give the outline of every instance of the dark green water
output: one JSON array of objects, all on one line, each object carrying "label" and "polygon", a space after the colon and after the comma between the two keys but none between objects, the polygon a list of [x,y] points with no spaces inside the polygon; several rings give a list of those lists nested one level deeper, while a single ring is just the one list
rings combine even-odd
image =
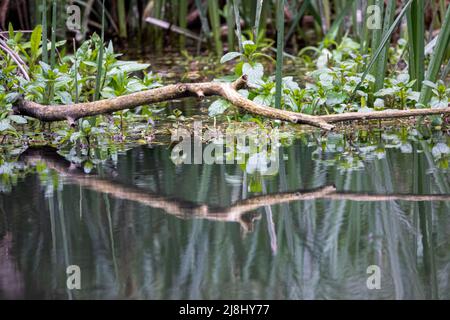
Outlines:
[{"label": "dark green water", "polygon": [[[448,162],[449,137],[437,135],[423,139],[412,133],[406,137],[399,134],[385,136],[370,143],[353,143],[336,136],[326,139],[317,147],[318,136],[312,136],[281,149],[279,172],[271,177],[248,173],[243,165],[173,165],[168,147],[137,147],[119,154],[116,161],[108,161],[95,167],[90,178],[75,169],[71,170],[67,161],[50,151],[41,156],[36,170],[33,156],[25,155],[17,162],[3,162],[0,171],[2,179],[0,198],[0,298],[79,299],[245,299],[405,299],[409,298],[450,299],[450,186]],[[288,200],[285,192],[312,189],[336,186],[335,196]],[[66,267],[77,264],[81,271],[81,290],[67,290]],[[373,290],[367,288],[367,267],[378,265],[381,272],[381,288]],[[250,211],[233,214],[248,202],[238,201],[268,194],[254,200]],[[417,200],[419,195],[442,195],[438,198]]]}]

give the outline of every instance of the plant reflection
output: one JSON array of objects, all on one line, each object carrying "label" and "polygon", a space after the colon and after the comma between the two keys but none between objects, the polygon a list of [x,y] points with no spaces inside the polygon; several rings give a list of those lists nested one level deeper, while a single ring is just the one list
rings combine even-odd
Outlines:
[{"label": "plant reflection", "polygon": [[[282,148],[280,170],[277,176],[263,177],[249,174],[240,166],[176,166],[167,161],[171,151],[164,147],[134,149],[114,161],[94,166],[91,174],[86,176],[82,163],[72,164],[52,150],[29,149],[16,161],[9,162],[16,177],[6,180],[0,198],[0,262],[15,272],[6,274],[2,279],[16,279],[13,283],[2,281],[0,297],[76,298],[168,298],[231,298],[280,299],[348,298],[369,299],[394,298],[449,298],[450,242],[450,222],[448,218],[450,190],[445,150],[446,137],[432,134],[427,137],[398,133],[398,143],[389,143],[369,135],[366,139],[346,137],[346,141],[311,135],[303,141]],[[82,271],[82,290],[70,292],[66,290],[66,266],[78,264]],[[376,264],[382,269],[382,290],[367,290],[367,267]],[[339,159],[354,155],[360,151],[362,166],[346,168]],[[385,146],[382,158],[363,148],[372,143]],[[400,148],[408,143],[412,148]]]}]

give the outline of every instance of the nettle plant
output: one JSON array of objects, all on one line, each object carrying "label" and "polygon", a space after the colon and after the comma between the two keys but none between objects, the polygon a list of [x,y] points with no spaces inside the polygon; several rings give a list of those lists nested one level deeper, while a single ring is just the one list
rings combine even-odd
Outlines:
[{"label": "nettle plant", "polygon": [[[368,75],[360,85],[356,94],[359,99],[353,103],[349,102],[353,92],[362,79],[362,69],[365,57],[359,53],[359,44],[345,37],[342,42],[333,50],[308,47],[307,49],[312,49],[319,54],[315,61],[315,70],[307,73],[307,78],[312,81],[306,83],[304,89],[297,83],[292,76],[284,77],[282,84],[282,108],[308,114],[317,114],[340,113],[346,111],[354,111],[367,109],[368,93],[375,80],[373,76]],[[265,76],[263,64],[256,60],[263,55],[258,54],[256,45],[251,41],[244,41],[244,53],[234,52],[227,53],[221,60],[222,64],[238,58],[242,60],[235,66],[235,77],[227,80],[234,80],[236,76],[246,75],[249,79],[249,90],[240,90],[241,94],[259,104],[267,106],[273,106],[275,101],[275,76]],[[223,113],[232,105],[223,99],[218,99],[210,107],[210,115],[215,116]]]},{"label": "nettle plant", "polygon": [[332,50],[325,48],[319,51],[319,55],[315,63],[317,69],[306,74],[314,81],[306,83],[306,91],[305,98],[302,102],[302,112],[309,114],[323,114],[349,112],[352,111],[369,110],[367,101],[369,89],[376,80],[370,73],[359,86],[359,89],[355,92],[356,100],[350,101],[356,88],[362,79],[362,68],[366,57],[359,53],[359,44],[348,38],[344,38],[343,41]]},{"label": "nettle plant", "polygon": [[[32,76],[32,81],[24,84],[24,90],[27,98],[33,101],[66,104],[71,104],[77,101],[82,102],[92,101],[94,96],[95,91],[99,50],[102,44],[98,35],[94,34],[89,40],[85,41],[75,54],[62,57],[60,62],[53,69],[48,65],[42,62],[39,63],[40,66]],[[100,90],[102,98],[109,98],[140,91],[159,86],[158,79],[150,73],[146,74],[142,80],[134,75],[137,72],[143,72],[149,68],[150,64],[143,64],[132,61],[121,61],[117,59],[122,55],[115,53],[111,42],[104,48],[103,65],[103,72],[101,76],[101,86]],[[48,94],[48,87],[53,87],[54,92]]]},{"label": "nettle plant", "polygon": [[[38,67],[37,60],[42,53],[41,42],[41,37],[42,29],[39,25],[32,33],[29,41],[24,40],[22,32],[15,32],[10,24],[8,34],[8,38],[6,44],[10,50],[14,52],[19,57],[12,57],[10,53],[5,50],[0,50],[0,132],[3,136],[8,135],[19,137],[17,130],[17,126],[27,124],[28,120],[24,117],[12,114],[12,108],[13,104],[24,90],[24,84],[30,81],[25,79],[24,71],[28,74],[32,75]],[[22,70],[19,66],[22,62],[28,66],[22,66]]]},{"label": "nettle plant", "polygon": [[400,73],[394,78],[387,78],[385,81],[385,88],[382,89],[375,93],[375,97],[383,97],[388,106],[392,108],[399,107],[400,109],[404,109],[407,107],[415,107],[415,106],[419,100],[420,93],[411,89],[417,80],[410,81],[410,77],[408,73]]},{"label": "nettle plant", "polygon": [[[275,76],[265,76],[264,67],[260,60],[264,59],[274,63],[274,61],[272,57],[262,52],[268,47],[265,45],[256,45],[252,40],[247,40],[242,43],[243,48],[243,52],[230,52],[222,56],[221,63],[226,63],[239,58],[240,60],[235,66],[234,71],[234,75],[220,79],[218,81],[232,81],[244,75],[247,75],[249,90],[245,89],[238,91],[245,97],[261,105],[270,106],[274,105],[275,99]],[[298,111],[298,103],[302,98],[304,94],[297,83],[296,83],[291,76],[283,78],[283,97],[282,102],[283,108],[286,108]],[[232,106],[229,102],[223,99],[218,99],[209,106],[209,116],[216,116],[222,114]]]},{"label": "nettle plant", "polygon": [[[42,54],[41,26],[37,26],[32,33],[29,41],[25,40],[22,33],[10,31],[8,43],[9,47],[21,57],[27,65],[30,79],[26,80],[19,71],[16,63],[0,49],[0,134],[12,134],[16,133],[15,124],[25,124],[32,119],[14,115],[11,113],[12,105],[20,94],[24,95],[26,99],[44,104],[59,104],[68,105],[78,102],[85,102],[92,101],[95,95],[99,51],[103,44],[99,36],[95,34],[81,45],[73,55],[66,55],[64,49],[59,52],[58,59],[53,67],[39,60]],[[157,87],[161,85],[158,77],[150,72],[146,72],[150,65],[131,61],[119,61],[120,54],[115,54],[112,42],[104,48],[100,93],[102,98],[111,98]],[[59,142],[69,141],[73,142],[89,136],[104,136],[106,132],[116,134],[117,124],[123,124],[123,116],[131,117],[142,114],[150,117],[151,111],[148,106],[143,106],[131,112],[125,111],[119,113],[117,117],[112,117],[115,122],[108,123],[101,117],[96,117],[87,122],[82,120],[77,130],[67,127],[57,132]],[[57,43],[55,47],[61,47],[66,43],[62,41]],[[144,74],[141,79],[137,74]]]},{"label": "nettle plant", "polygon": [[[375,110],[416,108],[421,93],[412,90],[416,80],[411,80],[406,70],[396,72],[390,71],[390,75],[385,78],[384,87],[380,90],[374,93],[375,77],[369,73],[363,78],[363,73],[369,55],[361,55],[360,44],[345,36],[340,43],[330,42],[324,43],[318,47],[308,47],[302,50],[299,55],[301,61],[305,61],[315,69],[306,73],[306,82],[303,88],[291,77],[283,77],[282,108],[302,113],[315,115],[348,112],[370,112]],[[274,106],[275,86],[274,78],[264,75],[264,66],[259,60],[258,47],[251,41],[245,41],[243,53],[231,52],[222,57],[221,62],[225,63],[235,59],[240,58],[235,68],[235,75],[225,80],[233,80],[240,75],[247,75],[249,79],[249,90],[240,90],[241,94],[259,104],[267,106]],[[435,84],[425,80],[424,85],[432,87],[434,95],[430,105],[435,108],[447,106],[450,92],[442,81]],[[231,107],[230,103],[222,99],[218,99],[211,105],[209,110],[212,117],[223,113]],[[398,61],[403,51],[399,49],[400,47],[389,51],[389,60]],[[311,50],[316,53],[313,64],[310,57],[304,53]]]},{"label": "nettle plant", "polygon": [[432,90],[433,96],[431,100],[430,105],[432,108],[444,108],[448,107],[450,100],[450,88],[447,88],[445,84],[442,80],[440,80],[436,83],[430,82],[432,81],[425,80],[422,84],[432,88]]}]

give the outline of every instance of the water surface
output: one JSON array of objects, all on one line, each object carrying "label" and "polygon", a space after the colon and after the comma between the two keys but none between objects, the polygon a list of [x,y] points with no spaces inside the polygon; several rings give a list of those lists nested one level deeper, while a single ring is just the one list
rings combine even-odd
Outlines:
[{"label": "water surface", "polygon": [[[270,176],[248,171],[244,165],[176,165],[170,160],[171,150],[166,146],[139,146],[119,154],[116,160],[96,165],[88,176],[53,151],[28,151],[14,163],[4,162],[1,167],[0,220],[0,298],[79,299],[346,299],[450,299],[450,185],[448,165],[448,137],[440,135],[425,138],[399,133],[382,135],[372,143],[355,143],[335,134],[325,139],[312,135],[280,149],[280,166],[277,174]],[[77,264],[81,270],[81,290],[67,290],[66,267]],[[372,291],[367,286],[367,267],[377,265],[381,271],[381,289]],[[429,198],[416,198],[421,195],[436,195]]]}]

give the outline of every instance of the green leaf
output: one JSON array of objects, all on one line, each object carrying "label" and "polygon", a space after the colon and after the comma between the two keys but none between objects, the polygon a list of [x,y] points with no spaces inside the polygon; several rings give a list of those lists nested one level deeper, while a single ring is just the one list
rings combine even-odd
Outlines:
[{"label": "green leaf", "polygon": [[450,153],[450,148],[445,143],[439,142],[441,143],[437,143],[432,149],[432,155],[436,158],[438,158],[442,157],[442,156]]},{"label": "green leaf", "polygon": [[0,121],[0,132],[3,132],[9,130],[14,130],[12,131],[16,130],[10,125],[10,121],[7,119],[5,119]]},{"label": "green leaf", "polygon": [[[429,63],[428,68],[425,79],[433,82],[437,80],[441,67],[443,61],[446,55],[446,51],[448,50],[448,46],[450,37],[450,6],[448,6],[444,21],[441,27],[434,51],[433,52],[431,59]],[[429,87],[423,85],[421,92],[419,103],[426,105],[429,101],[431,97],[431,91]]]},{"label": "green leaf", "polygon": [[91,67],[95,67],[95,68],[97,67],[97,63],[93,61],[82,61],[81,63]]},{"label": "green leaf", "polygon": [[209,116],[213,117],[224,113],[230,106],[230,103],[227,101],[222,99],[218,99],[210,105],[209,110]]},{"label": "green leaf", "polygon": [[257,49],[257,45],[252,41],[244,41],[243,43],[244,53],[247,57],[254,53]]},{"label": "green leaf", "polygon": [[16,102],[20,95],[19,93],[15,92],[10,92],[12,93],[8,93],[5,98],[6,102],[10,104]]},{"label": "green leaf", "polygon": [[84,165],[83,167],[85,174],[90,174],[92,171],[94,167],[93,163],[91,161],[87,161]]},{"label": "green leaf", "polygon": [[427,86],[431,88],[436,89],[437,87],[438,86],[434,83],[428,80],[424,80],[423,83],[423,85]]},{"label": "green leaf", "polygon": [[292,76],[287,76],[289,77],[285,77],[281,80],[283,81],[283,86],[291,91],[300,90],[300,88],[297,82],[295,82]]},{"label": "green leaf", "polygon": [[270,106],[272,105],[273,97],[274,99],[273,95],[269,95],[271,94],[267,95],[260,95],[256,96],[253,100],[254,102],[260,105],[266,106]]},{"label": "green leaf", "polygon": [[262,78],[264,75],[264,69],[262,64],[260,63],[255,63],[252,67],[252,65],[248,63],[244,63],[242,70],[242,75],[247,75],[248,79],[248,83],[251,85],[259,87],[263,81],[262,82]]},{"label": "green leaf", "polygon": [[9,39],[14,39],[14,29],[12,23],[10,22],[8,26],[8,29]]},{"label": "green leaf", "polygon": [[353,92],[353,96],[355,96],[356,92],[360,87],[374,65],[378,60],[379,56],[381,55],[384,48],[390,39],[396,27],[399,23],[409,7],[414,0],[408,0],[404,5],[397,17],[385,33],[381,42],[377,49],[372,56],[366,68],[361,77],[361,80],[355,88]]},{"label": "green leaf", "polygon": [[73,102],[71,95],[67,92],[63,91],[59,92],[58,91],[57,95],[60,99],[62,104],[67,105],[72,104]]},{"label": "green leaf", "polygon": [[145,70],[150,67],[150,64],[143,64],[132,61],[119,61],[115,63],[112,66],[119,69],[124,72],[129,73],[141,71]]},{"label": "green leaf", "polygon": [[37,25],[33,31],[31,35],[30,46],[31,52],[31,56],[34,61],[38,56],[42,38],[42,27],[41,25]]},{"label": "green leaf", "polygon": [[220,63],[223,64],[229,61],[236,59],[238,57],[242,56],[242,53],[238,52],[230,52],[226,54],[221,58]]},{"label": "green leaf", "polygon": [[327,96],[327,100],[326,103],[328,106],[332,106],[339,105],[345,101],[346,97],[347,97],[345,93],[334,92],[330,92]]},{"label": "green leaf", "polygon": [[24,117],[17,115],[10,115],[8,118],[12,121],[16,123],[17,124],[26,124],[27,122],[27,121]]}]

